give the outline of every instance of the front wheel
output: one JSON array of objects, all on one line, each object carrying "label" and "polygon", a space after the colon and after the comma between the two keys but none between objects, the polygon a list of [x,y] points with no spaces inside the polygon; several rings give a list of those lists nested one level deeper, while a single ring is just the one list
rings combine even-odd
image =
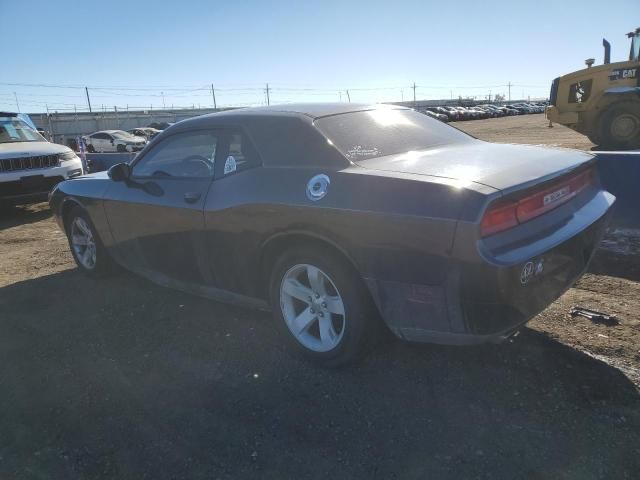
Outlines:
[{"label": "front wheel", "polygon": [[113,265],[112,261],[101,242],[89,217],[85,210],[78,206],[70,211],[66,219],[66,230],[72,255],[77,265],[82,272],[91,275],[102,275],[111,271]]},{"label": "front wheel", "polygon": [[603,114],[600,121],[600,137],[602,145],[610,148],[627,149],[632,149],[640,147],[640,102],[630,102],[632,103],[617,104],[612,106],[606,111]]},{"label": "front wheel", "polygon": [[361,357],[379,332],[380,321],[361,280],[351,265],[334,253],[324,249],[307,247],[290,250],[279,258],[272,273],[270,285],[272,307],[276,322],[294,350],[323,367],[336,367],[353,361]]}]

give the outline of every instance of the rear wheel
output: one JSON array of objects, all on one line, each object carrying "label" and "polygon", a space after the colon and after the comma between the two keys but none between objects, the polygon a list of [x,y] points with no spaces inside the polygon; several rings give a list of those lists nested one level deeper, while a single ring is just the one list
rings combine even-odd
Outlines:
[{"label": "rear wheel", "polygon": [[95,147],[91,144],[89,144],[87,148],[88,152],[91,153],[95,153]]},{"label": "rear wheel", "polygon": [[69,213],[66,218],[66,230],[72,255],[76,263],[80,270],[87,274],[94,275],[102,275],[111,271],[113,266],[112,260],[102,244],[88,215],[85,210],[76,205]]},{"label": "rear wheel", "polygon": [[601,141],[602,145],[610,148],[629,149],[640,147],[640,102],[632,102],[623,104],[619,103],[612,106],[602,114],[600,122],[600,133],[598,137]]},{"label": "rear wheel", "polygon": [[363,355],[373,339],[377,337],[380,322],[360,278],[351,266],[340,257],[325,249],[305,247],[293,249],[283,254],[278,260],[272,272],[270,284],[271,302],[275,319],[291,348],[320,366],[335,367],[354,361]]},{"label": "rear wheel", "polygon": [[601,140],[599,136],[595,134],[590,134],[586,136],[588,137],[588,138],[594,145],[598,146],[602,144]]},{"label": "rear wheel", "polygon": [[126,152],[126,146],[121,144],[118,144],[117,147],[117,152],[122,153]]}]

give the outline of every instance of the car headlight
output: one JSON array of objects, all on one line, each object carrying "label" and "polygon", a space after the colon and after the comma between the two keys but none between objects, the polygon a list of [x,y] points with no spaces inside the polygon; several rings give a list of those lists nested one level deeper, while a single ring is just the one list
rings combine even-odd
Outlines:
[{"label": "car headlight", "polygon": [[62,153],[58,154],[58,157],[61,162],[74,160],[78,158],[74,151],[69,151]]}]

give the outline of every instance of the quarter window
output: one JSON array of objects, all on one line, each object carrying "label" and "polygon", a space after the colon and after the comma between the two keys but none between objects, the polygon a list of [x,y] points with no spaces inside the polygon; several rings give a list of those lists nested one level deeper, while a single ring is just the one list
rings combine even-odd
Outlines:
[{"label": "quarter window", "polygon": [[218,137],[215,133],[208,131],[194,131],[172,135],[152,148],[133,168],[133,175],[137,177],[213,177]]},{"label": "quarter window", "polygon": [[257,153],[249,140],[244,134],[238,132],[234,132],[229,135],[229,148],[227,156],[225,160],[222,175],[226,176],[235,172],[244,170],[259,165],[260,162]]}]

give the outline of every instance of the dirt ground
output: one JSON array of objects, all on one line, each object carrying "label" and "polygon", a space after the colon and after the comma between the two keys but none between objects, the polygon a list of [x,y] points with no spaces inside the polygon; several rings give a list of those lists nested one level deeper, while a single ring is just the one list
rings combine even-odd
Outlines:
[{"label": "dirt ground", "polygon": [[553,146],[590,150],[594,146],[586,137],[558,124],[554,124],[552,128],[548,127],[549,123],[542,114],[536,114],[511,117],[506,117],[476,121],[452,122],[453,125],[483,140],[501,143],[517,143]]},{"label": "dirt ground", "polygon": [[[275,478],[428,478],[633,479],[640,470],[640,257],[612,236],[581,281],[528,325],[518,336],[503,345],[467,348],[415,345],[388,339],[359,365],[336,371],[318,370],[287,354],[267,314],[216,303],[159,287],[125,272],[100,281],[86,278],[75,269],[64,235],[57,228],[44,204],[5,210],[0,223],[0,479],[27,478]],[[589,143],[560,125],[548,130],[541,115],[461,123],[457,126],[487,140],[591,148]],[[573,304],[617,315],[620,323],[611,327],[568,316]]]}]

